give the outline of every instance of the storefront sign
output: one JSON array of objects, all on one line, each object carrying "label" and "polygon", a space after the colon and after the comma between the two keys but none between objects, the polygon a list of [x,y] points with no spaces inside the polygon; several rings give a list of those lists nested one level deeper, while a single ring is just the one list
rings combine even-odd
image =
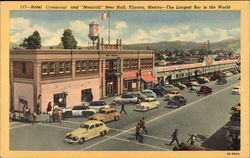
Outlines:
[{"label": "storefront sign", "polygon": [[196,63],[194,64],[189,64],[181,65],[171,66],[161,67],[157,67],[156,70],[157,72],[162,71],[176,70],[181,69],[191,68],[205,66],[205,64],[203,63]]},{"label": "storefront sign", "polygon": [[221,64],[235,63],[239,62],[237,61],[239,60],[225,60],[223,61],[217,61],[213,62],[214,65]]}]

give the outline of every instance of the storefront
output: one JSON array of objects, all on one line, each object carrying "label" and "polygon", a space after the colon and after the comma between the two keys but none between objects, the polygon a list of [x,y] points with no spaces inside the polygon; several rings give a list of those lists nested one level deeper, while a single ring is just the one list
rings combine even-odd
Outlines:
[{"label": "storefront", "polygon": [[123,93],[131,92],[133,91],[137,91],[138,89],[138,84],[137,73],[135,72],[133,73],[127,73],[123,75]]},{"label": "storefront", "polygon": [[153,87],[155,81],[156,82],[157,82],[157,78],[156,78],[153,76],[151,71],[146,71],[148,72],[142,72],[141,75],[141,90],[145,89],[149,89]]}]

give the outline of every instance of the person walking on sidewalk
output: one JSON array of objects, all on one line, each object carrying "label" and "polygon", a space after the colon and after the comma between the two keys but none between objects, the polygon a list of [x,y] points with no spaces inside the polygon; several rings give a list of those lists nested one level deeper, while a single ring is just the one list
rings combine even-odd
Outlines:
[{"label": "person walking on sidewalk", "polygon": [[142,120],[140,120],[141,127],[147,135],[147,133],[148,133],[145,126],[146,125],[146,121],[143,116]]},{"label": "person walking on sidewalk", "polygon": [[178,146],[179,146],[179,142],[177,136],[178,129],[175,129],[175,130],[172,135],[172,140],[169,145],[172,145],[173,142],[176,141]]},{"label": "person walking on sidewalk", "polygon": [[140,128],[140,124],[139,122],[136,126],[136,131],[135,136],[136,134],[136,140],[140,139],[139,138],[140,133],[139,132]]},{"label": "person walking on sidewalk", "polygon": [[36,112],[33,112],[32,115],[32,124],[33,126],[36,122],[37,116]]},{"label": "person walking on sidewalk", "polygon": [[144,136],[144,132],[143,128],[140,127],[139,130],[139,143],[143,143]]},{"label": "person walking on sidewalk", "polygon": [[124,112],[125,115],[126,113],[125,108],[125,104],[123,102],[121,105],[121,109],[120,113]]}]

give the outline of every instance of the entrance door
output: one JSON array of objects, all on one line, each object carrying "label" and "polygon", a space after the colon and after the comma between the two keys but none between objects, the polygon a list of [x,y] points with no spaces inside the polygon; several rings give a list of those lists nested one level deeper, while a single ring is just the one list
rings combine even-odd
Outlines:
[{"label": "entrance door", "polygon": [[108,82],[107,85],[107,96],[115,94],[114,93],[114,87],[113,82]]},{"label": "entrance door", "polygon": [[128,91],[132,91],[132,82],[128,82]]},{"label": "entrance door", "polygon": [[60,93],[58,94],[54,94],[54,104],[58,105],[60,107],[66,107],[66,98],[67,94],[65,93]]}]

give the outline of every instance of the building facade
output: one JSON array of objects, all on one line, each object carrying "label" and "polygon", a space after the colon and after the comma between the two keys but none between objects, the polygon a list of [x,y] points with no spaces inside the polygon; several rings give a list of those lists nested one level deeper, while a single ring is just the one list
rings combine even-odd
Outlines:
[{"label": "building facade", "polygon": [[117,44],[111,45],[103,44],[103,40],[98,42],[96,49],[14,49],[10,51],[10,69],[11,101],[11,108],[18,111],[22,111],[23,104],[28,104],[32,111],[45,111],[49,102],[62,107],[67,107],[102,98],[108,96],[125,93],[131,91],[136,91],[145,88],[150,88],[156,79],[152,74],[154,62],[154,52],[151,50],[123,50],[121,40],[117,40]]}]

